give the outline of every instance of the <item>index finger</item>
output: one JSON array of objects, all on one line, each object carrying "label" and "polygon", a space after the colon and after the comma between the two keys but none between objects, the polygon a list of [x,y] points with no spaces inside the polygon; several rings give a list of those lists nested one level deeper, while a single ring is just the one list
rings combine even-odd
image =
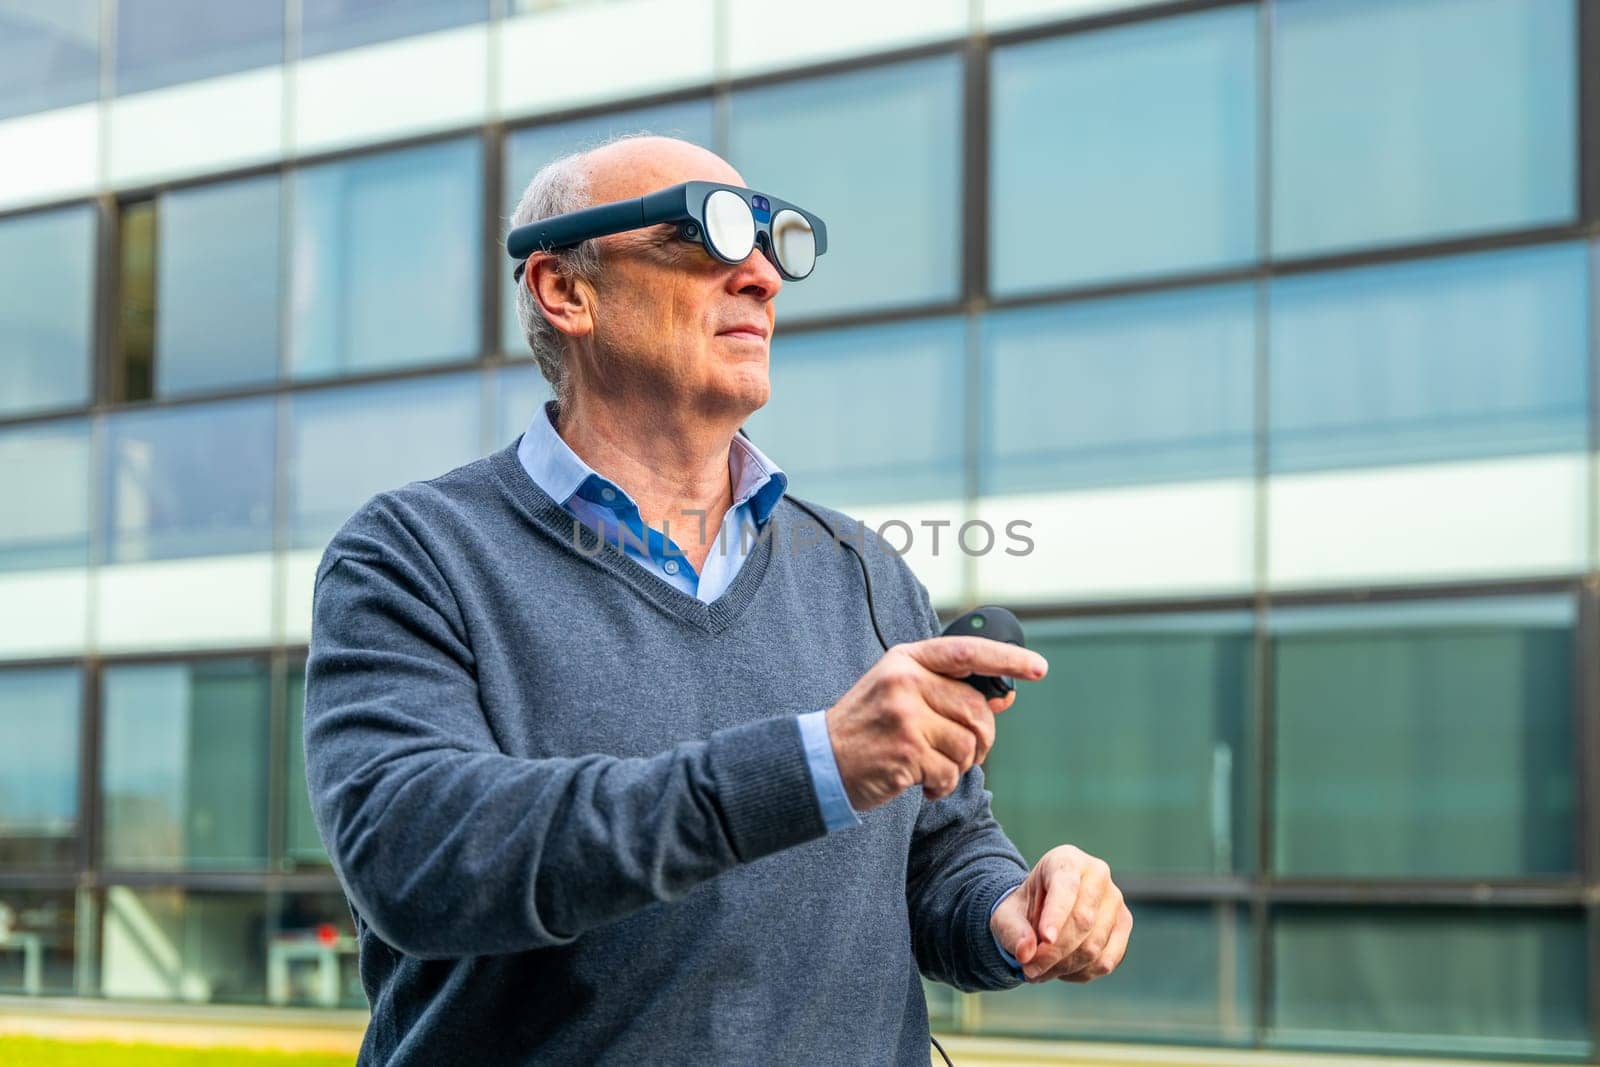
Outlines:
[{"label": "index finger", "polygon": [[1047,661],[1036,652],[1011,644],[981,637],[963,635],[934,637],[905,645],[904,649],[917,662],[930,671],[959,679],[975,674],[988,676],[1003,675],[1033,681],[1041,680],[1047,672]]}]

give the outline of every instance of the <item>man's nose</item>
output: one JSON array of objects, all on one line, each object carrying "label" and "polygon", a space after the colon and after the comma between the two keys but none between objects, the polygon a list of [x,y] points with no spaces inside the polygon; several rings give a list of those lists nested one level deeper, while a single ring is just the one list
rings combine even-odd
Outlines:
[{"label": "man's nose", "polygon": [[783,278],[765,252],[762,243],[758,241],[755,248],[732,272],[729,279],[729,292],[738,294],[753,295],[764,300],[769,300],[776,296],[783,283]]}]

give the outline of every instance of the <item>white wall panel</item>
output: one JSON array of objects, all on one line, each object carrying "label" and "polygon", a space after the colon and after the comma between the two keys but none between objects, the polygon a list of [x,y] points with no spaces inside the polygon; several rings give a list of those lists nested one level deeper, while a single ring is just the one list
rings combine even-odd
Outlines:
[{"label": "white wall panel", "polygon": [[299,62],[293,70],[293,149],[301,155],[478,124],[488,118],[490,29],[483,23],[319,56]]},{"label": "white wall panel", "polygon": [[274,561],[271,553],[248,554],[108,566],[97,572],[96,647],[106,653],[263,645],[271,641]]},{"label": "white wall panel", "polygon": [[1586,455],[1574,453],[1275,476],[1268,485],[1269,584],[1275,589],[1325,587],[1361,583],[1402,583],[1523,577],[1576,572],[1585,566],[1587,554]]},{"label": "white wall panel", "polygon": [[[997,531],[997,549],[977,558],[978,600],[1008,604],[1176,597],[1244,593],[1253,588],[1254,488],[1250,480],[1241,478],[1047,493],[987,497],[980,501],[977,515]],[[1013,519],[1032,523],[1024,532],[1035,544],[1027,555],[1009,555],[1004,549],[1023,547],[1005,533]]]},{"label": "white wall panel", "polygon": [[80,655],[86,650],[88,640],[89,572],[81,567],[0,573],[0,660],[63,655]]},{"label": "white wall panel", "polygon": [[0,121],[0,210],[60,200],[96,191],[100,178],[100,104],[90,103]]},{"label": "white wall panel", "polygon": [[205,174],[214,171],[279,160],[283,153],[284,74],[281,65],[212,78],[115,98],[107,106],[109,160],[106,178],[110,185],[118,188]]},{"label": "white wall panel", "polygon": [[618,0],[505,19],[498,28],[499,111],[504,117],[517,117],[712,82],[715,74],[714,0]]},{"label": "white wall panel", "polygon": [[967,0],[876,0],[870,4],[852,0],[810,0],[802,11],[788,0],[725,0],[727,42],[725,60],[728,74],[732,76],[810,64],[843,57],[890,50],[960,37],[968,31],[969,7]]}]

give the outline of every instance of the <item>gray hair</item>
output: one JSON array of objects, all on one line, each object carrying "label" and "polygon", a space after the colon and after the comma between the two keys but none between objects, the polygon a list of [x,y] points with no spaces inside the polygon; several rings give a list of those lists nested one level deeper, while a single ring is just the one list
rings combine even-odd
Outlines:
[{"label": "gray hair", "polygon": [[[538,171],[525,188],[510,221],[511,228],[590,206],[589,182],[582,158],[593,150],[619,141],[655,136],[652,132],[640,130],[611,136],[604,140],[585,144],[577,150],[552,160]],[[516,311],[523,333],[543,375],[549,382],[561,407],[567,406],[571,388],[566,361],[566,338],[544,316],[524,279],[516,286]],[[563,275],[595,284],[601,275],[602,261],[598,245],[592,240],[552,254]]]}]

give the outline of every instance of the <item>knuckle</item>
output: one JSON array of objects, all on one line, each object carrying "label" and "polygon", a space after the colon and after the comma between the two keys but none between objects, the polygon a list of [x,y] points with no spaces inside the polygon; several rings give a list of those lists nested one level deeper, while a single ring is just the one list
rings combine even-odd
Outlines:
[{"label": "knuckle", "polygon": [[1070,920],[1081,929],[1093,929],[1095,914],[1093,910],[1086,906],[1081,906],[1073,910]]}]

